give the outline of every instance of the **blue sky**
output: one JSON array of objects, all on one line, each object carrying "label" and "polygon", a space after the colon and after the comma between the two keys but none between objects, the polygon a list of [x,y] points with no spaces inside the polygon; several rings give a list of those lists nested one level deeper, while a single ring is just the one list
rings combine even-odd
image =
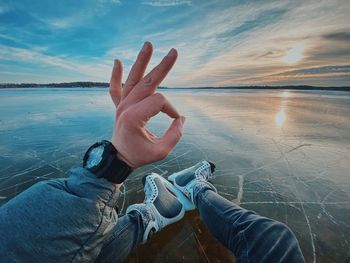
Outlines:
[{"label": "blue sky", "polygon": [[174,87],[246,85],[295,85],[302,84],[326,86],[337,86],[350,85],[350,5],[348,1],[327,0],[313,1],[231,1],[159,0],[155,1],[93,0],[27,0],[10,1],[0,0],[0,83],[8,83],[36,82],[41,83],[75,81],[108,81],[114,57],[121,59],[125,66],[124,78],[143,43],[147,40],[153,43],[155,52],[151,62],[150,68],[158,63],[171,47],[177,48],[179,53],[178,61],[163,85]]}]

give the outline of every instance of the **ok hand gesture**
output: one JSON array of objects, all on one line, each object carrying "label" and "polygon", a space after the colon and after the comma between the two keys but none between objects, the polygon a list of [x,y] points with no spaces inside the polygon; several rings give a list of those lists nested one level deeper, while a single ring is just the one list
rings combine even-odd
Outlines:
[{"label": "ok hand gesture", "polygon": [[[132,68],[122,90],[122,64],[119,60],[115,60],[110,85],[110,95],[116,107],[116,117],[112,139],[112,143],[118,151],[118,157],[130,166],[134,168],[163,159],[167,156],[181,138],[185,119],[161,93],[155,93],[156,89],[171,69],[177,58],[177,51],[173,48],[154,69],[145,76],[144,73],[152,55],[152,43],[146,42],[138,55],[137,59]],[[144,127],[149,120],[160,112],[166,113],[169,117],[174,119],[172,123],[163,136],[159,138]]]}]

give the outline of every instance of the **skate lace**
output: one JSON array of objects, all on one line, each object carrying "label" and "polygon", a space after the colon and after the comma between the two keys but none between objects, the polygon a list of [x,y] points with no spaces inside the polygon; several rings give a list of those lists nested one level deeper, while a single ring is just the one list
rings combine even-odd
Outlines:
[{"label": "skate lace", "polygon": [[145,202],[153,203],[156,198],[158,195],[158,189],[154,181],[151,177],[147,177],[146,179],[145,190]]},{"label": "skate lace", "polygon": [[203,179],[208,180],[210,178],[211,174],[210,165],[207,163],[206,163],[201,166],[195,171],[195,175],[196,179]]}]

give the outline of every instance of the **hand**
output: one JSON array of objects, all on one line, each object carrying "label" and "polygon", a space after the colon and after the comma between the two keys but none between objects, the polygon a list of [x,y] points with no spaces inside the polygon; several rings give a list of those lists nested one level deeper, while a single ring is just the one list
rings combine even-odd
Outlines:
[{"label": "hand", "polygon": [[[183,125],[185,120],[164,96],[160,93],[155,93],[155,90],[171,69],[177,58],[177,51],[173,49],[164,57],[160,64],[144,77],[144,73],[152,55],[152,43],[146,42],[138,55],[137,59],[132,68],[122,90],[122,65],[119,60],[115,60],[110,85],[110,95],[116,107],[116,116],[113,134],[112,138],[112,142],[118,151],[118,157],[130,166],[134,168],[163,159],[167,156],[177,143],[182,135]],[[145,127],[150,118],[158,114],[160,112],[165,113],[174,120],[163,136],[159,138],[147,129]]]}]

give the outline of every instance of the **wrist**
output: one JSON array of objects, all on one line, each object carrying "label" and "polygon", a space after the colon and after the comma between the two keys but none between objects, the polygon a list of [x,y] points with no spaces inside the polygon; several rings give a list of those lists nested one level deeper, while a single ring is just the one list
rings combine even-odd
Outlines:
[{"label": "wrist", "polygon": [[117,145],[114,135],[114,133],[111,140],[111,142],[116,150],[117,150],[117,158],[122,161],[126,163],[130,168],[135,169],[138,167],[135,165],[126,158],[123,154],[119,152],[119,148],[120,148],[122,147],[117,147]]},{"label": "wrist", "polygon": [[113,183],[117,185],[122,183],[131,173],[133,170],[132,166],[131,166],[122,159],[122,157],[118,157],[118,152],[114,145],[108,141],[104,140],[96,143],[89,148],[85,154],[83,160],[83,167],[87,169],[94,174],[99,178],[104,178]]},{"label": "wrist", "polygon": [[122,161],[124,162],[133,169],[134,169],[138,168],[130,162],[119,152],[117,152],[117,158]]}]

